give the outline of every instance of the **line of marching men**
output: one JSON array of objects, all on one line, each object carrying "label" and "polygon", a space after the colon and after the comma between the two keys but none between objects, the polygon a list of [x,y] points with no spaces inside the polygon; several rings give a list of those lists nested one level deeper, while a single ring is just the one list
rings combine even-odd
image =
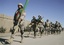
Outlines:
[{"label": "line of marching men", "polygon": [[43,33],[48,35],[49,34],[60,34],[62,30],[62,26],[61,26],[60,22],[56,21],[55,23],[51,22],[47,19],[46,22],[44,22],[42,17],[39,15],[38,14],[38,18],[37,20],[35,16],[33,16],[33,19],[32,19],[30,24],[29,25],[30,30],[33,31],[34,31],[34,38],[36,38],[36,32],[40,32],[39,33],[41,37]]}]

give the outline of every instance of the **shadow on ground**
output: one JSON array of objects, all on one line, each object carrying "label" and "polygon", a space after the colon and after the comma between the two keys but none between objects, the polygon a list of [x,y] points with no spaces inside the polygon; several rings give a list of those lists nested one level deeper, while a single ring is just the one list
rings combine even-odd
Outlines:
[{"label": "shadow on ground", "polygon": [[0,38],[0,42],[4,45],[5,44],[11,44],[5,41],[8,39]]}]

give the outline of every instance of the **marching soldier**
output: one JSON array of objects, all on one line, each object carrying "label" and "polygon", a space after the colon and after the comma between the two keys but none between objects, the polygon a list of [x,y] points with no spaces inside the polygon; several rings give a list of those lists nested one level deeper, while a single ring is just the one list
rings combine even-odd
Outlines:
[{"label": "marching soldier", "polygon": [[56,21],[55,26],[55,33],[59,34],[58,33],[59,29],[59,25],[58,21]]},{"label": "marching soldier", "polygon": [[[18,8],[16,12],[15,13],[14,18],[13,22],[14,21],[13,25],[14,23],[13,28],[13,29],[11,33],[11,38],[7,41],[10,42],[11,42],[14,37],[13,37],[16,32],[17,30],[18,32],[18,28],[20,28],[21,38],[20,44],[22,42],[23,38],[24,29],[24,25],[23,22],[24,24],[24,19],[26,15],[25,11],[22,11],[23,10],[23,5],[24,4],[20,3],[18,4]],[[21,10],[22,12],[21,14]]]},{"label": "marching soldier", "polygon": [[39,15],[38,14],[38,20],[37,18],[38,25],[37,23],[39,30],[40,36],[41,38],[43,31],[44,33],[44,25],[43,27],[44,23],[41,16]]},{"label": "marching soldier", "polygon": [[50,34],[53,34],[55,32],[54,27],[54,23],[50,22]]},{"label": "marching soldier", "polygon": [[60,23],[58,25],[59,30],[58,31],[59,35],[62,30],[62,27]]},{"label": "marching soldier", "polygon": [[36,23],[37,21],[35,16],[33,16],[33,19],[31,21],[32,26],[31,27],[33,28],[34,34],[34,38],[36,38]]},{"label": "marching soldier", "polygon": [[48,18],[45,23],[45,33],[48,34],[49,34],[50,28],[49,30],[50,24]]}]

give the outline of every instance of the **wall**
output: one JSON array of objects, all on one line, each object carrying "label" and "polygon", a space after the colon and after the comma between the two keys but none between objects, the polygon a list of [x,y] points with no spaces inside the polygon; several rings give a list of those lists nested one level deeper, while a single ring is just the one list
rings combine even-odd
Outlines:
[{"label": "wall", "polygon": [[[0,27],[6,28],[6,32],[9,32],[11,30],[9,29],[13,27],[13,17],[4,15],[5,14],[0,14]],[[25,27],[31,22],[26,20],[24,21],[25,23]]]}]

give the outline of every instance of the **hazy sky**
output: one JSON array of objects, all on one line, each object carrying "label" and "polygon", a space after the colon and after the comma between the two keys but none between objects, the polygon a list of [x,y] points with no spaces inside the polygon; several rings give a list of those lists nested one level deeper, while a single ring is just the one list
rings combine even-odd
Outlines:
[{"label": "hazy sky", "polygon": [[[24,19],[31,20],[33,15],[37,17],[39,14],[43,17],[45,18],[43,18],[45,22],[47,18],[48,19],[53,22],[55,23],[56,20],[60,22],[63,26],[64,28],[64,0],[29,0],[29,3],[26,9],[26,18]],[[19,4],[21,2],[24,6],[24,4],[26,0],[0,0],[0,14],[11,15],[9,16],[14,16],[14,14],[17,9],[18,2]]]}]

